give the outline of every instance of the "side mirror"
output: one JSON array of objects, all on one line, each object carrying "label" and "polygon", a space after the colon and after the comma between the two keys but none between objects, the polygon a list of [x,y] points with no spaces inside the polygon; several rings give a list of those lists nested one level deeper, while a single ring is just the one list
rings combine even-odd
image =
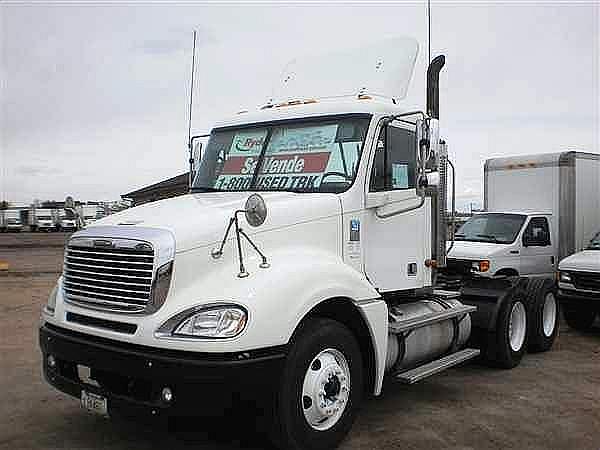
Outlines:
[{"label": "side mirror", "polygon": [[195,178],[196,172],[199,168],[202,156],[203,143],[203,139],[205,139],[210,135],[206,134],[207,135],[193,136],[189,145],[189,152],[190,150],[189,161],[190,168],[189,177],[189,181],[190,189],[192,185]]},{"label": "side mirror", "polygon": [[256,193],[249,196],[246,202],[244,210],[245,216],[248,223],[253,227],[257,227],[263,224],[267,216],[267,209],[266,204],[262,196]]}]

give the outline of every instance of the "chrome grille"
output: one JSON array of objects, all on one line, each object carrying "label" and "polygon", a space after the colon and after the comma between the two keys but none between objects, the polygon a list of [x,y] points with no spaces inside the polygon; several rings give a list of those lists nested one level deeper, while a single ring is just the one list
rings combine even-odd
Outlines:
[{"label": "chrome grille", "polygon": [[125,313],[143,313],[150,302],[154,269],[154,251],[149,244],[127,240],[112,240],[74,239],[66,246],[63,287],[66,301],[82,307]]}]

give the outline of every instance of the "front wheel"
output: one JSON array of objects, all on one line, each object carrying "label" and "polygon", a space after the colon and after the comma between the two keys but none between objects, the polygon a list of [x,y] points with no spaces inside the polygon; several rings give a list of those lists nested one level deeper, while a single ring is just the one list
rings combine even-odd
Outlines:
[{"label": "front wheel", "polygon": [[287,359],[276,400],[275,409],[275,427],[273,435],[276,445],[283,449],[301,449],[318,450],[335,448],[350,430],[363,396],[364,389],[362,357],[358,343],[349,329],[339,322],[330,319],[316,318],[304,323],[294,339]]}]

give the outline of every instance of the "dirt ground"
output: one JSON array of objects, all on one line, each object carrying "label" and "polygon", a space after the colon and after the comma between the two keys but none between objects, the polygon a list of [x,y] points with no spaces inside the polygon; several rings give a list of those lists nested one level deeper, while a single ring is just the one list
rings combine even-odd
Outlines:
[{"label": "dirt ground", "polygon": [[[544,354],[527,355],[520,366],[510,371],[491,369],[475,362],[448,371],[409,388],[387,380],[382,397],[367,401],[342,449],[583,449],[600,450],[600,327],[587,335],[570,330],[563,322],[559,337],[552,351]],[[42,379],[37,338],[40,309],[58,276],[61,267],[65,234],[48,234],[0,234],[0,261],[9,261],[9,274],[0,275],[0,386],[4,387],[0,409],[0,449],[44,448],[49,449],[210,449],[269,448],[263,436],[254,432],[249,421],[228,418],[192,421],[182,424],[113,422],[89,414],[80,409],[78,401],[49,387]]]}]

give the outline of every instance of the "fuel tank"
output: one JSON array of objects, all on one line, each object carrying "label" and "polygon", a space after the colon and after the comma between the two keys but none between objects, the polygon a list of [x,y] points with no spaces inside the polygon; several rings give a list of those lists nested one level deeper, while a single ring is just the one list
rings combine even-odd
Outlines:
[{"label": "fuel tank", "polygon": [[[445,320],[420,328],[414,329],[404,334],[389,334],[386,362],[386,371],[392,371],[407,370],[436,359],[449,352],[452,348],[457,349],[463,347],[471,334],[471,321],[468,313],[464,317],[456,319]],[[445,299],[443,300],[424,300],[403,304],[390,306],[391,320],[402,321],[416,318],[462,305],[457,299]]]}]

